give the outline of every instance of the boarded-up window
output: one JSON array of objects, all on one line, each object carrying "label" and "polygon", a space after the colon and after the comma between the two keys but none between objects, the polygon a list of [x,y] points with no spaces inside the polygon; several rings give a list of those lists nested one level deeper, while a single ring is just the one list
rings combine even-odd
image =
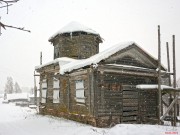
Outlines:
[{"label": "boarded-up window", "polygon": [[42,87],[41,101],[41,103],[46,103],[47,93],[47,80],[45,79],[43,79],[41,87]]},{"label": "boarded-up window", "polygon": [[53,80],[53,103],[59,103],[60,101],[59,102],[60,94],[60,86],[59,88],[60,84],[59,86],[59,80],[55,78]]},{"label": "boarded-up window", "polygon": [[78,103],[85,103],[84,89],[84,81],[82,80],[77,81],[75,82],[76,86],[76,98],[75,98]]}]

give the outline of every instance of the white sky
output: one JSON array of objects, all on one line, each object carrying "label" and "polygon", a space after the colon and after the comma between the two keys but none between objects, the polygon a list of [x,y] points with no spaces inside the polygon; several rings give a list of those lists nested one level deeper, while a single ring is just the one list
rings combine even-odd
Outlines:
[{"label": "white sky", "polygon": [[[0,37],[0,90],[4,90],[7,76],[12,76],[14,80],[18,82],[21,86],[26,86],[33,87],[33,74],[35,66],[39,65],[39,59],[40,51],[43,51],[43,63],[53,60],[53,46],[48,42],[48,38],[68,23],[72,21],[76,21],[89,27],[98,32],[105,40],[103,44],[100,44],[100,51],[120,42],[129,41],[134,41],[151,54],[157,58],[157,25],[161,25],[162,60],[164,65],[166,66],[166,48],[165,43],[168,41],[172,49],[172,35],[176,34],[176,41],[177,77],[180,78],[180,53],[177,52],[180,50],[180,0],[50,0],[21,0],[9,8],[9,14],[6,14],[6,9],[0,9],[1,21],[8,25],[21,26],[32,31],[33,32],[29,33],[13,29],[2,30],[2,34]],[[171,61],[172,63],[172,56]]]}]

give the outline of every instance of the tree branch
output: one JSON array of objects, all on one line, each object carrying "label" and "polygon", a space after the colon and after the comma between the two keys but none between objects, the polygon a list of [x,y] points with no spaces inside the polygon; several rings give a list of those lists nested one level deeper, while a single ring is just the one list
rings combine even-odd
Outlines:
[{"label": "tree branch", "polygon": [[[8,5],[4,6],[1,6],[0,8],[8,7],[6,6]],[[12,6],[14,4],[10,4],[7,6]]]},{"label": "tree branch", "polygon": [[4,24],[0,22],[0,27],[4,28],[6,31],[6,27],[12,28],[24,31],[28,32],[32,32],[29,30],[24,29],[24,27],[17,27]]},{"label": "tree branch", "polygon": [[8,13],[8,7],[12,5],[13,4],[8,4],[11,3],[15,3],[19,1],[20,0],[14,0],[8,1],[4,0],[0,0],[0,4],[4,5],[3,4],[3,3],[7,5],[5,6],[1,6],[0,8],[2,8],[6,7],[7,9],[7,15]]},{"label": "tree branch", "polygon": [[[11,3],[15,3],[19,1],[20,0],[0,0],[0,6],[1,4],[0,8],[7,8],[7,15],[8,13],[8,7],[14,5]],[[29,30],[24,29],[24,27],[17,27],[9,25],[3,24],[0,20],[0,36],[1,34],[1,27],[6,30],[6,27],[11,28],[17,29],[20,30],[28,32],[32,32]],[[1,20],[1,16],[0,18]]]}]

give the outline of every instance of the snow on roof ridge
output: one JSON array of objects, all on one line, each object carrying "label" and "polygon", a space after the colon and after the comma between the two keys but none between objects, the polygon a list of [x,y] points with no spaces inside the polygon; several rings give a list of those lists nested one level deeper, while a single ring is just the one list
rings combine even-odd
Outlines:
[{"label": "snow on roof ridge", "polygon": [[123,42],[115,45],[110,48],[107,49],[93,56],[90,56],[92,57],[86,59],[80,60],[66,64],[67,65],[62,65],[60,69],[60,74],[64,74],[65,72],[69,72],[75,69],[78,69],[85,66],[93,64],[96,64],[102,60],[105,59],[119,51],[128,47],[134,44],[137,44],[133,41],[129,41],[131,42]]},{"label": "snow on roof ridge", "polygon": [[49,41],[53,39],[53,38],[59,34],[68,33],[76,32],[80,31],[89,33],[97,35],[99,35],[99,33],[98,33],[92,29],[86,26],[79,23],[80,22],[73,21],[69,23],[63,27],[49,38]]},{"label": "snow on roof ridge", "polygon": [[49,62],[35,67],[36,70],[41,68],[45,66],[46,66],[60,62],[59,63],[59,65],[63,65],[69,63],[73,61],[77,61],[75,59],[67,57],[59,57],[61,58],[57,58],[52,61]]}]

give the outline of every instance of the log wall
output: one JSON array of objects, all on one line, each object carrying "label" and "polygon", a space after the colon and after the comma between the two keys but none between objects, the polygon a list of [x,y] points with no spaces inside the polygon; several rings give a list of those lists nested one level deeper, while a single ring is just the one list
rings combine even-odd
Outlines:
[{"label": "log wall", "polygon": [[61,57],[68,57],[76,59],[82,59],[89,58],[89,57],[94,55],[98,53],[99,53],[99,41],[97,39],[97,35],[86,35],[79,33],[76,34],[71,36],[59,36],[55,41],[53,44],[54,46],[54,59]]}]

